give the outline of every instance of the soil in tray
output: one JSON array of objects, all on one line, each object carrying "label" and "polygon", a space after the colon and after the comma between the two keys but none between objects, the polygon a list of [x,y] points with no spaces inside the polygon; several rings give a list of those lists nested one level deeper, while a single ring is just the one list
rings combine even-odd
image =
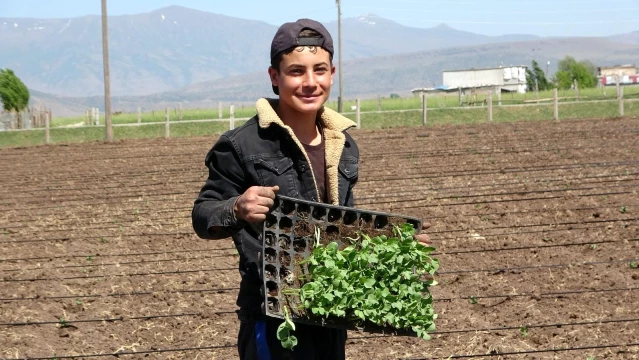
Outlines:
[{"label": "soil in tray", "polygon": [[267,283],[267,287],[268,295],[272,297],[276,297],[278,294],[278,286],[276,282],[272,281],[268,281]]},{"label": "soil in tray", "polygon": [[296,253],[303,253],[306,249],[310,239],[309,237],[302,237],[296,236],[294,241],[293,242],[293,248]]},{"label": "soil in tray", "polygon": [[276,280],[277,278],[277,270],[275,266],[273,265],[265,265],[265,278],[268,280]]},{"label": "soil in tray", "polygon": [[308,268],[306,264],[299,264],[304,258],[302,254],[296,254],[294,257],[295,267],[294,265],[292,277],[288,269],[282,270],[282,279],[281,283],[282,287],[281,298],[284,305],[288,307],[293,317],[302,318],[307,318],[309,315],[303,307],[298,292],[294,292],[291,294],[286,294],[285,289],[293,289],[298,290],[309,280],[305,278],[308,274]]},{"label": "soil in tray", "polygon": [[279,238],[279,245],[281,249],[290,250],[291,246],[291,240],[289,236],[284,235],[280,235]]},{"label": "soil in tray", "polygon": [[271,248],[267,248],[265,251],[264,260],[268,263],[275,263],[276,259],[276,254],[275,250]]},{"label": "soil in tray", "polygon": [[314,227],[306,220],[298,219],[295,224],[294,231],[296,237],[309,237],[314,235]]},{"label": "soil in tray", "polygon": [[291,256],[286,252],[280,252],[280,263],[283,267],[287,267],[290,266],[291,262]]}]

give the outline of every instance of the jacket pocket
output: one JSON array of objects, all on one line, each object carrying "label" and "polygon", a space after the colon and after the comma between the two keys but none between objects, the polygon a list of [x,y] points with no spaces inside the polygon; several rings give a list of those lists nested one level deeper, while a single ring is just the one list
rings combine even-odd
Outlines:
[{"label": "jacket pocket", "polygon": [[350,181],[357,178],[358,174],[358,162],[356,158],[346,158],[341,160],[340,159],[339,167],[339,171],[341,175],[345,178]]},{"label": "jacket pocket", "polygon": [[296,189],[294,164],[291,158],[261,158],[255,160],[255,168],[259,178],[260,186],[271,186],[278,185],[280,188],[279,194],[291,196],[295,196]]},{"label": "jacket pocket", "polygon": [[273,173],[278,176],[280,176],[293,167],[293,161],[288,158],[283,158],[279,159],[260,159],[256,160],[256,165]]}]

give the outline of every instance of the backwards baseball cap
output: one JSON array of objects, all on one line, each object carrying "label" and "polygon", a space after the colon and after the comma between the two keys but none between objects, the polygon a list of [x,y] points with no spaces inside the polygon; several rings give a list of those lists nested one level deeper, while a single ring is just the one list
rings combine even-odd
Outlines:
[{"label": "backwards baseball cap", "polygon": [[[273,39],[271,45],[271,61],[280,54],[296,47],[303,46],[317,46],[326,50],[330,55],[332,59],[334,53],[333,42],[331,35],[323,25],[315,20],[307,19],[300,19],[295,22],[289,22],[280,26]],[[304,37],[300,38],[299,35],[305,29],[313,30],[321,36],[318,37]],[[279,95],[279,91],[276,86],[272,86],[274,93]]]}]

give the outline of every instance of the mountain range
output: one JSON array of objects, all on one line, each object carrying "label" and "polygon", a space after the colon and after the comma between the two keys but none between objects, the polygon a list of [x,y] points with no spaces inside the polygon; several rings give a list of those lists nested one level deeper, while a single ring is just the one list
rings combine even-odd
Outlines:
[{"label": "mountain range", "polygon": [[[111,81],[114,109],[128,111],[138,107],[157,108],[180,101],[187,107],[217,106],[217,101],[249,102],[260,96],[271,95],[266,71],[271,39],[278,27],[264,22],[235,18],[171,5],[148,13],[108,17]],[[490,67],[504,65],[529,65],[533,58],[544,64],[549,60],[553,70],[558,60],[567,55],[590,60],[599,65],[635,62],[639,55],[639,31],[600,38],[544,38],[522,34],[488,36],[457,30],[443,24],[432,28],[411,28],[376,15],[342,19],[344,97],[386,95],[391,92],[406,92],[414,87],[438,85],[441,81],[441,71],[449,69]],[[90,106],[103,107],[101,20],[100,16],[85,16],[71,19],[50,19],[0,18],[0,48],[11,50],[0,52],[0,68],[12,68],[31,90],[33,99],[50,107],[60,116],[77,113]],[[327,22],[326,26],[337,42],[337,22]]]}]

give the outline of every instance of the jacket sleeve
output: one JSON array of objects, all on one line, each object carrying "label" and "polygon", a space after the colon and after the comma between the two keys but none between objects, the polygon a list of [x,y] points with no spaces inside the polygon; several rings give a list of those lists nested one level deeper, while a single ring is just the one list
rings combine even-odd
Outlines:
[{"label": "jacket sleeve", "polygon": [[350,146],[350,150],[352,154],[357,160],[357,175],[352,178],[349,185],[345,200],[345,206],[350,207],[355,207],[354,192],[354,186],[357,184],[359,175],[359,149],[355,141],[349,133],[345,133],[347,141]]},{"label": "jacket sleeve", "polygon": [[195,202],[192,212],[192,225],[197,235],[204,239],[221,239],[231,236],[243,228],[248,223],[236,220],[233,209],[236,200],[245,190],[245,175],[238,152],[233,143],[227,135],[222,135],[206,156],[205,163],[209,172],[208,177]]}]

